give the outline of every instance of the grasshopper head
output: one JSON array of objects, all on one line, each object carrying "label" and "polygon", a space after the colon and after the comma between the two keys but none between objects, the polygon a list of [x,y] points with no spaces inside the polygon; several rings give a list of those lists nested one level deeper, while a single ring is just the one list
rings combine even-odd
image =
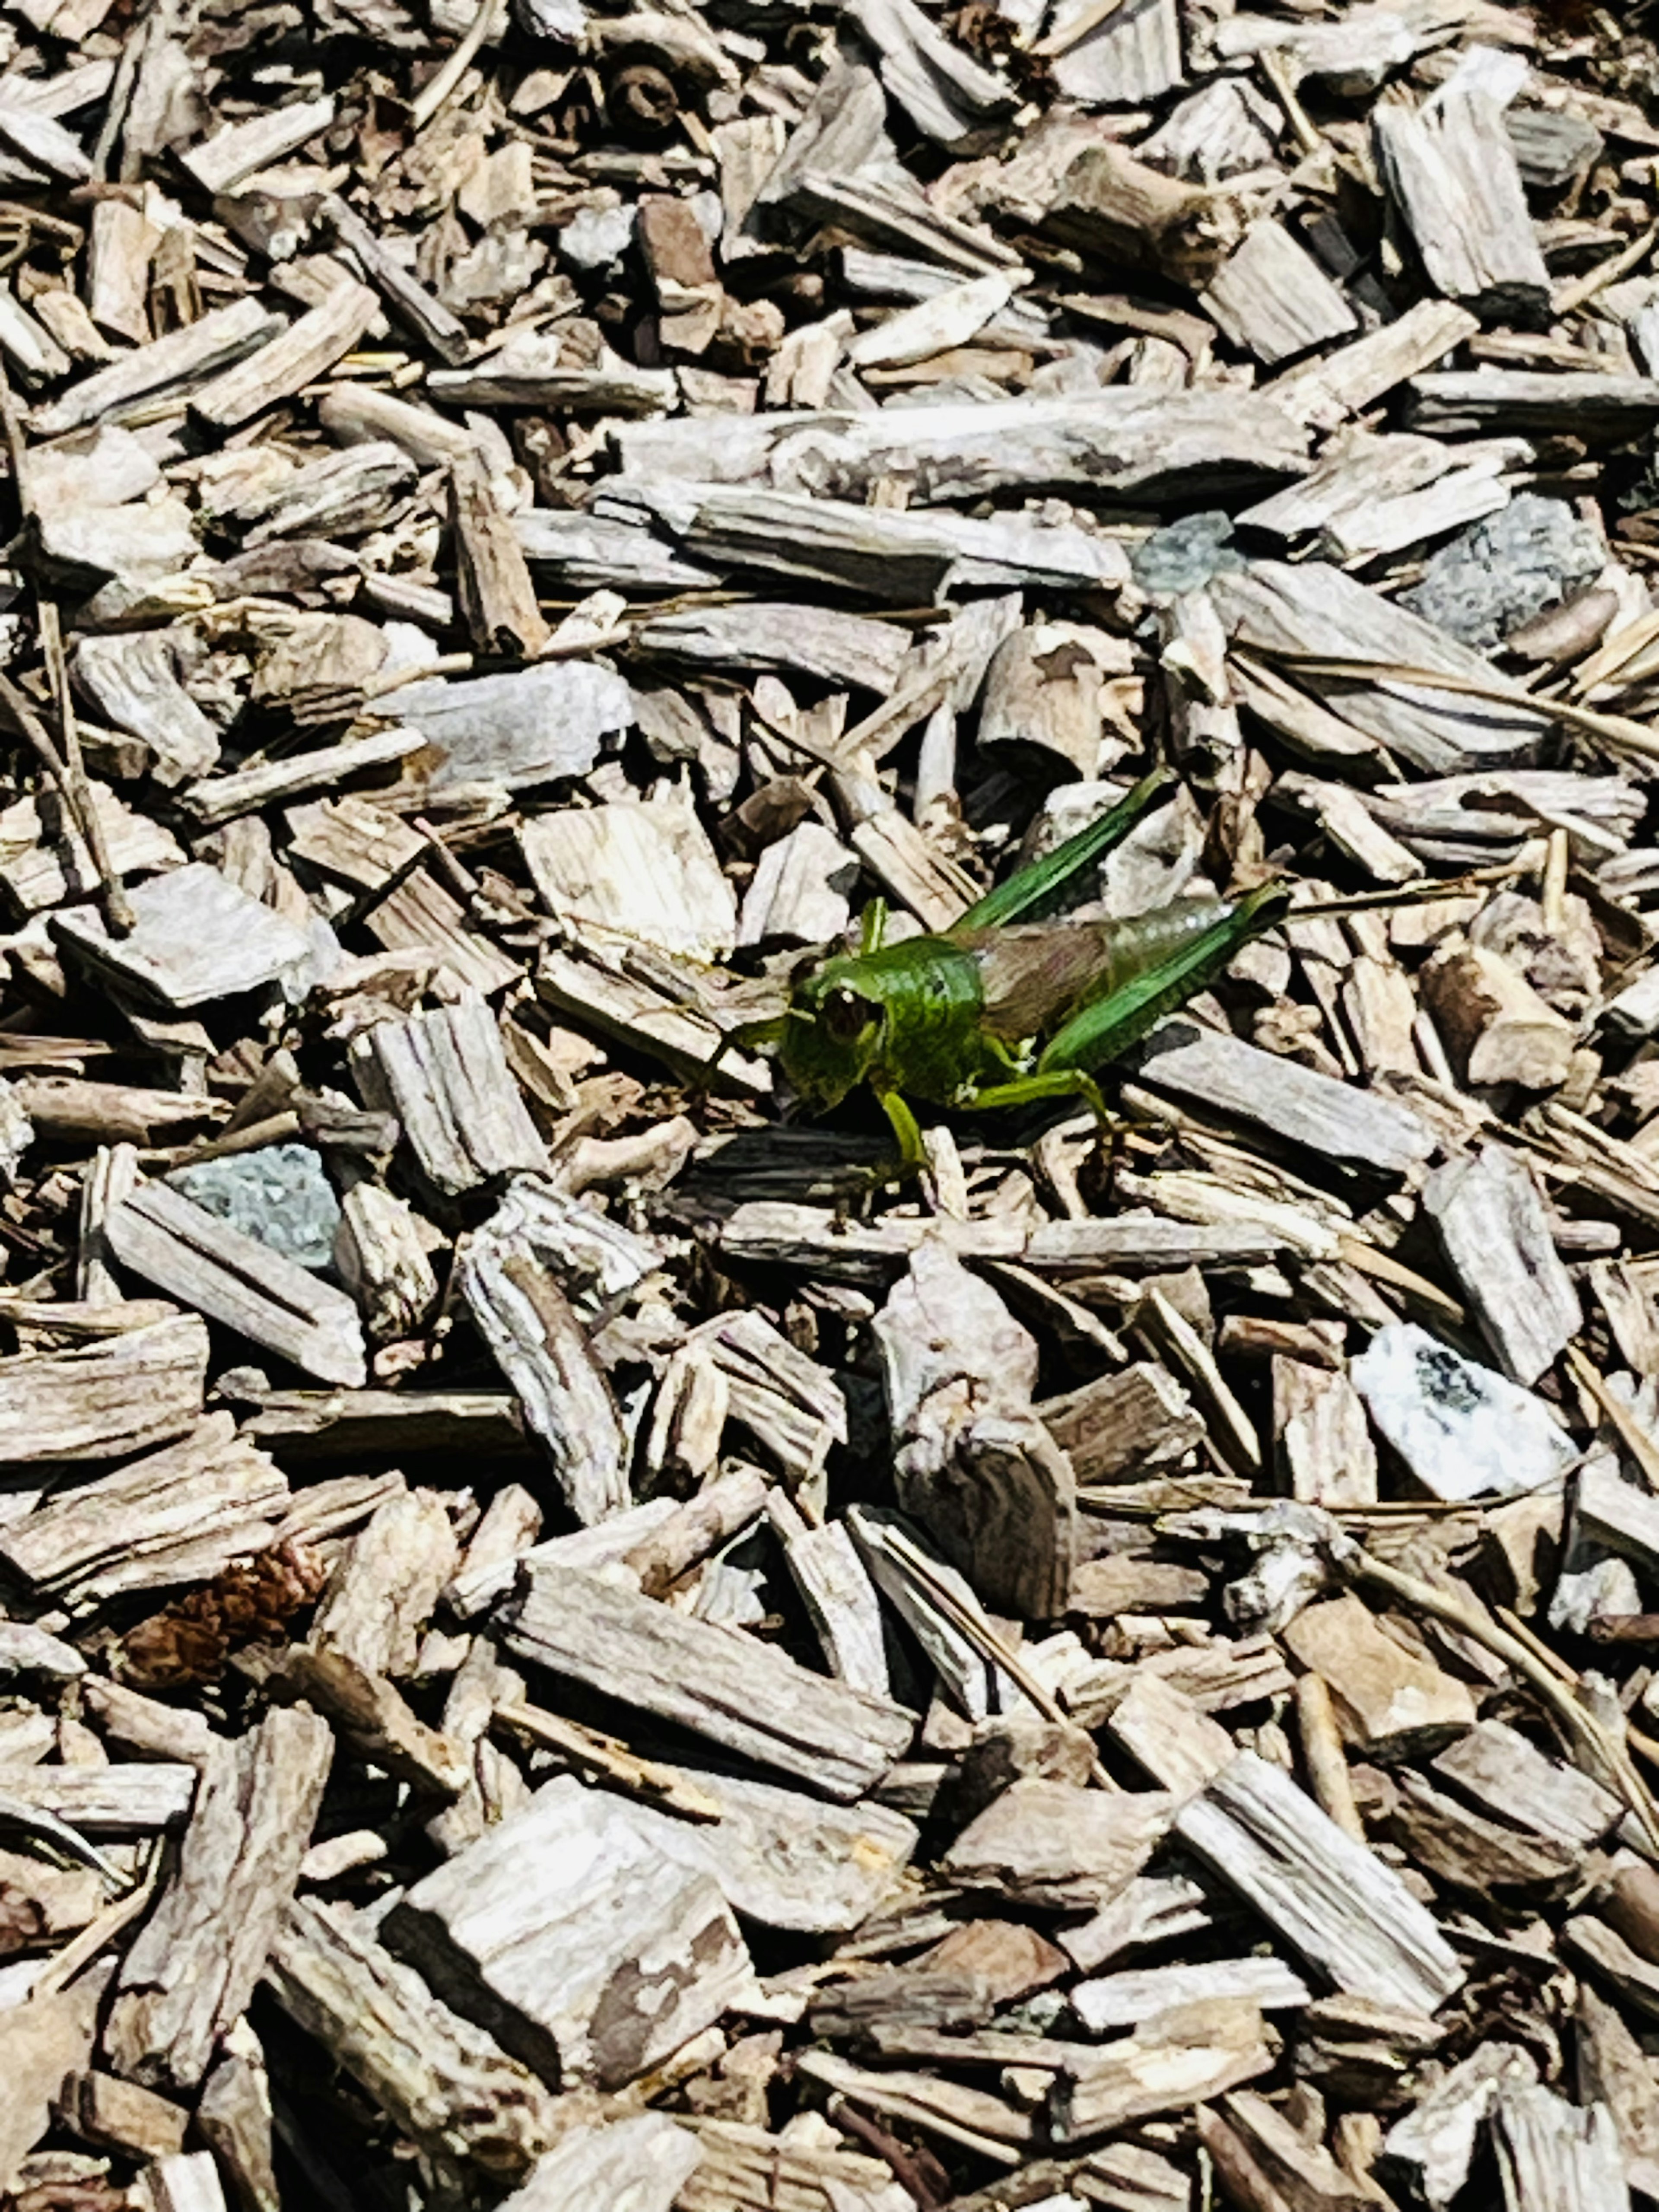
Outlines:
[{"label": "grasshopper head", "polygon": [[885,1026],[885,1007],[880,996],[871,990],[872,979],[864,959],[844,955],[815,965],[793,988],[779,1048],[779,1059],[792,1085],[806,1102],[820,1109],[832,1108],[864,1081],[877,1061]]}]

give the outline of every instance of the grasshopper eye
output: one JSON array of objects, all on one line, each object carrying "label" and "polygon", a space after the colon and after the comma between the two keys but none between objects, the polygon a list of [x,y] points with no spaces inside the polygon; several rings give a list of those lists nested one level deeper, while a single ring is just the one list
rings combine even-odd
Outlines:
[{"label": "grasshopper eye", "polygon": [[849,1044],[855,1042],[874,1018],[878,1010],[873,1003],[849,988],[842,986],[827,994],[821,1007],[821,1019],[830,1037],[838,1043]]}]

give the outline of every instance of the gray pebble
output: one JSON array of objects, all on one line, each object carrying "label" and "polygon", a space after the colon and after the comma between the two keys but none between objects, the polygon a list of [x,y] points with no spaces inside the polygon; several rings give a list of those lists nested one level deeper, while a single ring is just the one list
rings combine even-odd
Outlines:
[{"label": "gray pebble", "polygon": [[301,1266],[319,1272],[331,1267],[335,1233],[341,1218],[341,1206],[316,1152],[304,1145],[283,1144],[200,1163],[175,1171],[167,1180],[204,1209]]},{"label": "gray pebble", "polygon": [[1401,604],[1471,647],[1488,650],[1546,609],[1557,605],[1599,574],[1607,556],[1600,535],[1563,501],[1529,493],[1516,496],[1506,508],[1474,524],[1431,557],[1419,584],[1400,595]]}]

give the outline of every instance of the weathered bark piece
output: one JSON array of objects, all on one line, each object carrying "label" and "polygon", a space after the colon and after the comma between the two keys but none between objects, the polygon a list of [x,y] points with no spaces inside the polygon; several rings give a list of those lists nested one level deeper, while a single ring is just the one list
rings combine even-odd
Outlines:
[{"label": "weathered bark piece", "polygon": [[241,2212],[281,2212],[281,2199],[272,2164],[274,2130],[269,2078],[258,2042],[244,2020],[233,2033],[207,2076],[196,2107],[195,2127],[229,2180]]},{"label": "weathered bark piece", "polygon": [[1308,2002],[1312,1992],[1293,1971],[1273,1957],[1254,1956],[1123,1972],[1074,1984],[1068,1995],[1072,2007],[1089,2033],[1098,2035],[1115,2027],[1133,2027],[1173,2009],[1212,2003],[1249,2003],[1265,2012],[1295,2008]]},{"label": "weathered bark piece", "polygon": [[395,1686],[383,1675],[371,1673],[340,1650],[291,1645],[262,1680],[268,1694],[285,1701],[305,1702],[325,1717],[344,1741],[371,1765],[416,1789],[449,1800],[462,1795],[471,1773],[461,1746],[421,1722]]},{"label": "weathered bark piece", "polygon": [[377,1024],[351,1046],[351,1063],[366,1103],[396,1115],[424,1175],[445,1197],[458,1197],[518,1171],[546,1171],[548,1157],[508,1068],[496,1019],[483,999],[471,994],[459,1003],[400,1022]]},{"label": "weathered bark piece", "polygon": [[1092,483],[1103,495],[1154,500],[1177,486],[1206,493],[1304,472],[1308,434],[1271,402],[1254,393],[1200,392],[1165,394],[1109,387],[1079,398],[1044,396],[849,416],[800,414],[728,419],[720,428],[717,468],[711,465],[710,424],[674,421],[625,427],[615,442],[623,475],[759,483],[857,501],[882,477],[915,483],[932,502],[977,499],[997,490]]},{"label": "weathered bark piece", "polygon": [[[539,513],[520,517],[520,531],[556,526],[561,537],[580,520],[594,529],[601,519],[652,516],[694,557],[716,570],[733,565],[776,576],[798,576],[897,604],[938,599],[960,586],[1109,589],[1128,581],[1128,562],[1120,545],[1074,527],[1009,515],[980,518],[941,508],[911,510],[872,509],[799,492],[692,481],[653,487],[648,481],[614,480],[599,495],[592,519]],[[694,580],[665,574],[664,583]]]},{"label": "weathered bark piece", "polygon": [[1382,1861],[1338,1828],[1283,1772],[1245,1751],[1176,1815],[1176,1832],[1225,1883],[1238,1891],[1296,1951],[1343,1990],[1354,1995],[1431,2013],[1463,1982],[1463,1970],[1428,1911]]},{"label": "weathered bark piece", "polygon": [[1064,1910],[1097,1910],[1121,1892],[1140,1870],[1168,1831],[1176,1808],[1174,1798],[1162,1792],[1109,1793],[1037,1778],[1014,1782],[957,1838],[939,1862],[951,1878],[964,1887],[992,1887],[1025,1902]]},{"label": "weathered bark piece", "polygon": [[783,672],[884,694],[896,684],[910,649],[906,637],[892,627],[859,616],[798,603],[770,601],[763,605],[737,605],[654,617],[635,631],[635,645],[643,653],[676,663]]},{"label": "weathered bark piece", "polygon": [[[1280,655],[1390,664],[1455,677],[1489,690],[1504,688],[1487,659],[1440,629],[1326,562],[1255,561],[1241,571],[1219,571],[1206,588],[1232,640],[1234,654],[1271,665]],[[1443,691],[1380,673],[1374,684],[1300,674],[1292,666],[1297,696],[1317,702],[1324,711],[1425,775],[1446,775],[1530,762],[1542,742],[1546,726],[1516,685],[1514,705]]]},{"label": "weathered bark piece", "polygon": [[597,662],[567,661],[456,682],[426,681],[410,684],[397,696],[399,717],[421,732],[434,752],[427,779],[434,793],[480,783],[516,791],[587,774],[609,741],[619,738],[635,722],[632,692],[625,678]]},{"label": "weathered bark piece", "polygon": [[1364,1403],[1346,1375],[1301,1360],[1275,1356],[1272,1363],[1274,1443],[1279,1467],[1289,1480],[1291,1494],[1298,1500],[1334,1508],[1375,1504],[1377,1492],[1376,1454],[1367,1426]]},{"label": "weathered bark piece", "polygon": [[1382,1823],[1386,1833],[1407,1856],[1410,1862],[1444,1888],[1484,1899],[1510,1895],[1547,1903],[1567,1896],[1582,1878],[1581,1856],[1566,1846],[1486,1818],[1461,1801],[1437,1791],[1417,1772],[1406,1769],[1400,1777],[1399,1791]]},{"label": "weathered bark piece", "polygon": [[359,1388],[367,1379],[362,1325],[353,1301],[270,1247],[242,1234],[163,1182],[142,1185],[110,1212],[102,1234],[115,1261],[185,1305],[284,1358],[324,1382]]},{"label": "weathered bark piece", "polygon": [[1140,1079],[1259,1126],[1331,1159],[1401,1173],[1427,1158],[1438,1140],[1427,1123],[1403,1105],[1271,1054],[1234,1036],[1201,1029],[1179,1018],[1165,1023],[1132,1058]]},{"label": "weathered bark piece", "polygon": [[338,1655],[368,1674],[403,1678],[414,1672],[422,1636],[456,1565],[457,1550],[449,1517],[438,1494],[411,1491],[386,1501],[344,1549],[313,1619],[310,1641],[318,1650]]},{"label": "weathered bark piece", "polygon": [[1307,1607],[1279,1633],[1281,1640],[1300,1664],[1322,1676],[1330,1690],[1349,1742],[1385,1759],[1430,1746],[1475,1724],[1474,1702],[1468,1687],[1391,1636],[1360,1599],[1350,1593]]},{"label": "weathered bark piece", "polygon": [[570,2125],[536,2165],[520,2188],[500,2207],[500,2212],[610,2212],[624,2203],[630,2212],[671,2212],[689,2202],[680,2192],[702,2160],[698,2136],[665,2113],[643,2112]]},{"label": "weathered bark piece", "polygon": [[924,1526],[988,1606],[1028,1619],[1050,1619],[1064,1607],[1070,1588],[1077,1540],[1074,1477],[1068,1460],[1030,1404],[1036,1372],[1035,1343],[992,1289],[940,1245],[923,1244],[875,1323],[896,1456],[895,1472],[899,1505]]},{"label": "weathered bark piece", "polygon": [[1180,1382],[1159,1363],[1142,1361],[1039,1406],[1037,1411],[1071,1460],[1078,1485],[1109,1484],[1122,1477],[1179,1462],[1203,1437],[1206,1425]]},{"label": "weathered bark piece", "polygon": [[324,304],[314,307],[256,353],[222,374],[192,396],[190,409],[200,420],[218,429],[235,428],[317,380],[358,343],[380,311],[377,295],[367,286],[348,280],[337,283]]},{"label": "weathered bark piece", "polygon": [[1620,1798],[1582,1769],[1551,1758],[1505,1723],[1483,1719],[1432,1761],[1431,1772],[1485,1811],[1513,1825],[1583,1852],[1605,1839],[1624,1814]]},{"label": "weathered bark piece", "polygon": [[[137,738],[149,751],[150,774],[169,787],[210,772],[221,752],[219,734],[179,679],[177,635],[163,629],[79,639],[70,665],[76,685],[108,723]],[[153,905],[158,887],[145,886]],[[157,912],[169,911],[164,900]],[[204,915],[204,926],[215,919]]]},{"label": "weathered bark piece", "polygon": [[25,1353],[0,1360],[0,1463],[73,1462],[119,1457],[156,1446],[188,1430],[202,1413],[209,1346],[206,1328],[194,1315],[182,1315],[125,1331],[81,1348],[50,1353]]},{"label": "weathered bark piece", "polygon": [[288,812],[289,854],[362,892],[392,884],[367,913],[363,925],[371,936],[391,951],[416,947],[431,950],[465,988],[489,1000],[518,978],[518,966],[472,924],[466,907],[422,860],[432,849],[408,823],[366,799],[349,796],[294,808]]},{"label": "weathered bark piece", "polygon": [[204,779],[189,786],[179,796],[195,820],[210,828],[252,813],[274,803],[324,786],[332,788],[365,770],[398,761],[419,749],[418,736],[404,728],[392,728],[284,760]]},{"label": "weathered bark piece", "polygon": [[326,1723],[310,1712],[276,1711],[241,1739],[218,1752],[208,1768],[174,1878],[125,1957],[103,2045],[114,2069],[149,2087],[184,2092],[198,2087],[217,2045],[246,2010],[292,1895],[332,1759],[333,1738]]},{"label": "weathered bark piece", "polygon": [[1599,2103],[1582,2111],[1541,2086],[1506,2085],[1498,2094],[1492,2114],[1492,2136],[1506,2212],[1549,2212],[1557,2206],[1565,2212],[1627,2212],[1630,2200],[1623,2154],[1611,2111]]},{"label": "weathered bark piece", "polygon": [[290,1902],[272,1937],[263,1976],[283,2010],[369,2094],[398,2128],[433,2155],[473,2161],[500,2186],[523,2179],[555,2134],[552,2098],[533,2073],[505,2053],[486,2031],[453,2011],[357,1923],[350,1910],[303,1898]]},{"label": "weathered bark piece", "polygon": [[745,1947],[720,1890],[706,1874],[675,1863],[624,1803],[565,1778],[545,1786],[526,1808],[416,1885],[385,1920],[386,1941],[419,1969],[456,2010],[489,2027],[501,2045],[549,2081],[622,2087],[716,2019],[746,1993],[753,1973]]},{"label": "weathered bark piece", "polygon": [[276,337],[286,325],[250,295],[143,346],[71,386],[64,394],[32,414],[33,427],[41,438],[55,437],[100,420],[118,420],[206,380]]},{"label": "weathered bark piece", "polygon": [[459,1272],[459,1288],[483,1337],[520,1401],[527,1425],[545,1446],[556,1479],[578,1520],[588,1526],[628,1507],[629,1438],[606,1379],[593,1354],[576,1301],[596,1291],[612,1298],[638,1282],[655,1261],[652,1249],[593,1211],[525,1184],[516,1187],[489,1223],[471,1239]]},{"label": "weathered bark piece", "polygon": [[[80,1766],[60,1765],[0,1766],[0,1797],[9,1808],[6,1818],[27,1829],[28,1812],[47,1815],[66,1826],[75,1835],[149,1835],[180,1828],[191,1816],[191,1805],[198,1794],[198,1770],[192,1765],[176,1763],[137,1762],[118,1765]],[[46,1840],[59,1850],[72,1844],[72,1836],[41,1830]],[[84,1845],[70,1855],[85,1860]]]},{"label": "weathered bark piece", "polygon": [[1435,956],[1424,972],[1423,993],[1461,1075],[1473,1088],[1511,1084],[1530,1091],[1553,1090],[1567,1079],[1578,1037],[1573,1024],[1540,997],[1525,976],[1498,951],[1485,946],[1455,944]]},{"label": "weathered bark piece", "polygon": [[86,2142],[122,2151],[143,2160],[165,2158],[181,2150],[191,2116],[185,2109],[131,2082],[94,2069],[75,2073],[66,2082],[58,2104],[64,2124]]},{"label": "weathered bark piece", "polygon": [[268,1455],[236,1433],[231,1415],[219,1411],[198,1419],[187,1436],[94,1481],[59,1491],[0,1536],[0,1559],[33,1589],[76,1610],[124,1590],[210,1579],[234,1557],[264,1548],[291,1502],[287,1481]]},{"label": "weathered bark piece", "polygon": [[513,1655],[683,1725],[832,1798],[858,1797],[908,1747],[915,1721],[904,1709],[811,1674],[782,1654],[737,1632],[681,1616],[659,1604],[573,1571],[541,1565],[528,1570],[525,1593],[509,1611],[501,1638]]},{"label": "weathered bark piece", "polygon": [[259,112],[242,122],[224,125],[184,155],[184,163],[198,184],[210,195],[227,194],[258,171],[276,165],[329,130],[335,119],[336,102],[327,95],[314,100],[295,101]]},{"label": "weathered bark piece", "polygon": [[1400,384],[1431,368],[1479,330],[1478,318],[1449,301],[1423,300],[1411,306],[1397,319],[1330,353],[1321,355],[1286,372],[1264,388],[1265,393],[1291,418],[1331,428],[1352,414],[1361,414]]},{"label": "weathered bark piece", "polygon": [[471,343],[465,325],[428,290],[381,241],[361,216],[335,193],[325,194],[318,211],[396,318],[447,365],[457,366],[466,358]]},{"label": "weathered bark piece", "polygon": [[[59,798],[48,789],[20,799],[0,812],[0,882],[23,916],[96,895],[99,879],[84,842]],[[93,780],[88,786],[90,799],[113,868],[119,876],[156,873],[184,863],[185,854],[166,826],[131,808],[106,786]]]},{"label": "weathered bark piece", "polygon": [[1056,2142],[1071,2145],[1115,2132],[1136,2119],[1189,2109],[1267,2072],[1274,2061],[1260,2010],[1251,2004],[1214,2002],[1168,2013],[1147,2022],[1133,2035],[1111,2043],[1083,2070],[1055,2082],[1049,2106],[1049,2124]]},{"label": "weathered bark piece", "polygon": [[1560,433],[1577,435],[1593,444],[1620,443],[1640,434],[1659,418],[1659,378],[1571,371],[1551,372],[1501,368],[1485,364],[1474,371],[1439,371],[1413,375],[1410,380],[1410,426],[1441,436],[1489,433],[1532,435]]},{"label": "weathered bark piece", "polygon": [[1550,276],[1534,228],[1516,155],[1504,125],[1503,104],[1472,71],[1469,59],[1418,109],[1383,101],[1374,112],[1373,132],[1380,171],[1404,217],[1431,280],[1444,295],[1489,320],[1535,325],[1547,319],[1551,295]]},{"label": "weathered bark piece", "polygon": [[810,1528],[787,1497],[775,1489],[768,1497],[765,1510],[783,1547],[787,1567],[810,1614],[830,1672],[853,1688],[885,1698],[890,1688],[879,1598],[850,1534],[842,1522]]},{"label": "weathered bark piece", "polygon": [[1200,304],[1234,342],[1269,367],[1310,351],[1311,348],[1357,330],[1358,318],[1336,286],[1281,224],[1268,218],[1255,224],[1200,295]]},{"label": "weathered bark piece", "polygon": [[51,917],[52,933],[95,970],[171,1011],[185,1011],[280,981],[303,989],[313,958],[310,941],[301,929],[237,887],[213,866],[196,861],[141,884],[130,894],[137,923],[126,937],[112,937],[96,907],[64,908]]},{"label": "weathered bark piece", "polygon": [[1533,1385],[1548,1370],[1583,1324],[1578,1293],[1554,1245],[1539,1188],[1522,1161],[1506,1147],[1488,1145],[1473,1159],[1451,1162],[1432,1174],[1424,1189],[1424,1206],[1434,1220],[1443,1247],[1504,1372],[1519,1385]]},{"label": "weathered bark piece", "polygon": [[1385,2180],[1403,2182],[1431,2208],[1449,2205],[1466,2183],[1474,2156],[1478,2136],[1503,2091],[1536,2084],[1538,2066],[1530,2052],[1510,2044],[1489,2040],[1435,2080],[1408,2112],[1391,2127],[1382,2146],[1382,2172]]},{"label": "weathered bark piece", "polygon": [[533,658],[544,650],[552,634],[539,611],[526,560],[510,518],[500,505],[483,463],[475,455],[451,465],[451,518],[457,546],[459,593],[463,611],[475,644],[484,653],[507,653]]},{"label": "weathered bark piece", "polygon": [[681,804],[618,802],[590,809],[544,814],[525,824],[520,838],[526,867],[545,906],[567,929],[579,935],[592,927],[713,963],[730,955],[737,938],[737,906],[732,886],[722,873],[713,845],[693,813]]}]

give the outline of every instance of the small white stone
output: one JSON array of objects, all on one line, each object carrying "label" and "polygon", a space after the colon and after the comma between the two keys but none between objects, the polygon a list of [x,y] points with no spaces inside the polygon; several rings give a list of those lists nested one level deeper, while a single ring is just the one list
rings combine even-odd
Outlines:
[{"label": "small white stone", "polygon": [[1573,1445],[1542,1400],[1486,1367],[1470,1362],[1413,1323],[1394,1323],[1378,1331],[1366,1352],[1352,1364],[1352,1376],[1377,1429],[1432,1495],[1452,1503],[1489,1494],[1509,1496],[1530,1491],[1561,1475],[1577,1455]]}]

